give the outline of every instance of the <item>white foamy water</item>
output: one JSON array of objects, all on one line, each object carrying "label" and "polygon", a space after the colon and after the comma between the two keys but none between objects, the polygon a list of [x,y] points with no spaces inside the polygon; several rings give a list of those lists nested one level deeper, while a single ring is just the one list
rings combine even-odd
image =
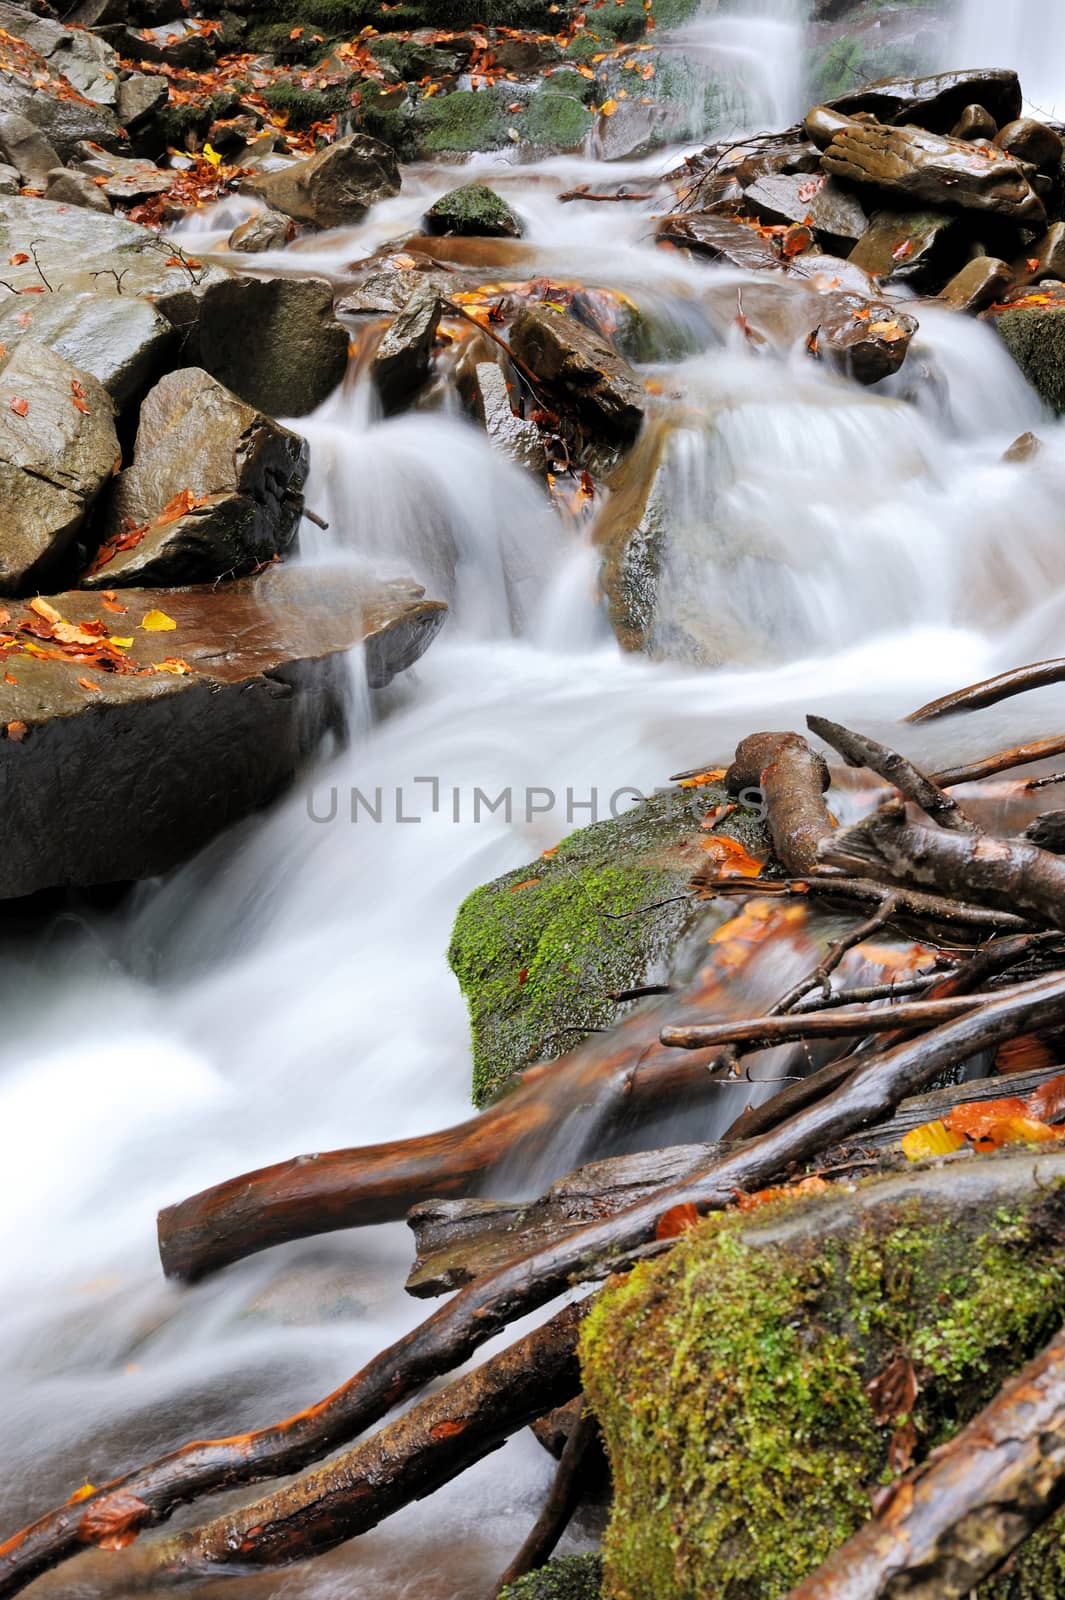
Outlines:
[{"label": "white foamy water", "polygon": [[1013,0],[1008,4],[997,4],[995,0],[960,0],[958,22],[951,40],[951,65],[972,66],[1011,67],[1019,71],[1027,102],[1037,114],[1060,117],[1065,109],[1065,14],[1056,0]]},{"label": "white foamy water", "polygon": [[[296,792],[117,913],[73,913],[31,939],[7,926],[0,980],[6,1044],[0,1072],[0,1296],[0,1441],[6,1465],[2,1535],[36,1510],[195,1435],[260,1425],[324,1394],[427,1309],[400,1292],[411,1250],[403,1227],[332,1236],[261,1255],[190,1291],[162,1283],[153,1244],[156,1208],[217,1180],[292,1154],[427,1132],[467,1115],[470,1071],[466,1015],[445,955],[456,906],[472,887],[534,858],[589,816],[569,803],[662,784],[679,766],[727,757],[739,737],[760,727],[798,726],[812,709],[904,742],[917,759],[970,756],[1065,725],[1065,694],[1051,689],[951,727],[898,731],[894,721],[933,694],[1059,648],[1065,592],[1065,433],[1048,419],[985,327],[922,312],[922,339],[909,358],[931,374],[914,404],[901,378],[887,394],[848,387],[786,350],[772,356],[714,342],[707,290],[729,279],[655,250],[639,207],[557,205],[558,190],[603,174],[587,160],[518,169],[485,157],[475,171],[504,189],[529,227],[513,276],[556,275],[619,287],[685,337],[686,359],[655,374],[676,401],[668,585],[720,624],[726,665],[702,672],[621,655],[595,602],[595,557],[581,537],[546,508],[539,490],[451,412],[380,420],[362,389],[340,395],[303,424],[314,453],[308,501],[331,527],[304,530],[305,560],[349,559],[384,575],[411,574],[454,606],[446,631],[405,679],[371,699],[354,658],[352,747],[324,757]],[[525,1436],[449,1490],[324,1561],[277,1576],[212,1581],[202,1592],[242,1600],[481,1600],[529,1528],[550,1471],[545,1455]],[[455,179],[454,169],[425,169],[360,227],[267,263],[350,278],[351,263],[405,231]],[[74,1563],[34,1590],[53,1597],[126,1593],[121,1555]],[[762,56],[765,29],[789,26],[779,11],[740,34],[735,16],[707,20],[719,43]],[[676,1137],[711,1138],[732,1111],[677,1114]],[[514,817],[472,815],[472,793],[510,786]],[[753,84],[787,120],[784,61]],[[1030,462],[1005,464],[1004,450],[1029,428],[1045,442]],[[381,821],[351,820],[351,790],[382,796]],[[669,166],[663,153],[624,170],[653,175]]]}]

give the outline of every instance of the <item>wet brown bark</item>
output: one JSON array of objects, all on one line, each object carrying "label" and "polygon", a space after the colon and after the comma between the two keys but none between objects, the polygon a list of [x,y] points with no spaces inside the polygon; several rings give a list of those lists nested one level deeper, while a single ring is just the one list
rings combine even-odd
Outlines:
[{"label": "wet brown bark", "polygon": [[977,826],[964,812],[957,802],[903,756],[871,739],[824,718],[809,715],[807,722],[810,730],[832,747],[852,766],[867,768],[886,780],[942,827],[950,831],[972,834],[979,832]]},{"label": "wet brown bark", "polygon": [[982,709],[1024,692],[1065,681],[1065,658],[1058,658],[1018,668],[944,696],[923,706],[909,716],[906,720],[913,723],[933,720],[957,712]]},{"label": "wet brown bark", "polygon": [[933,781],[943,789],[981,781],[988,777],[1065,753],[1065,735],[1048,738],[1003,750],[976,761],[946,769],[935,774]]},{"label": "wet brown bark", "polygon": [[850,870],[871,866],[891,878],[945,892],[958,893],[988,904],[1020,909],[1053,926],[1065,929],[1065,862],[1031,844],[985,836],[965,837],[908,823],[902,804],[890,803],[870,817],[827,840],[822,858],[829,864]]},{"label": "wet brown bark", "polygon": [[985,1578],[997,1570],[1026,1538],[1065,1503],[1065,1329],[972,1422],[897,1485],[887,1506],[818,1570],[792,1590],[790,1600],[962,1600]]},{"label": "wet brown bark", "polygon": [[725,780],[729,793],[740,795],[746,790],[762,789],[768,814],[767,823],[776,856],[789,872],[800,876],[818,870],[818,846],[832,831],[832,821],[823,797],[831,781],[826,764],[798,733],[761,733],[741,741]]},{"label": "wet brown bark", "polygon": [[1065,977],[1057,975],[883,1054],[871,1056],[842,1087],[783,1125],[619,1213],[513,1260],[500,1270],[470,1284],[417,1327],[384,1350],[338,1390],[307,1410],[250,1434],[190,1444],[111,1483],[76,1505],[62,1505],[0,1546],[0,1598],[18,1593],[33,1577],[69,1558],[87,1543],[104,1543],[119,1525],[123,1539],[170,1516],[176,1507],[219,1489],[286,1475],[324,1456],[369,1427],[431,1379],[455,1368],[509,1323],[551,1301],[575,1283],[629,1265],[653,1238],[662,1215],[678,1205],[692,1205],[702,1213],[726,1208],[742,1190],[756,1190],[785,1176],[793,1167],[884,1118],[901,1100],[925,1086],[940,1072],[1023,1033],[1065,1020]]}]

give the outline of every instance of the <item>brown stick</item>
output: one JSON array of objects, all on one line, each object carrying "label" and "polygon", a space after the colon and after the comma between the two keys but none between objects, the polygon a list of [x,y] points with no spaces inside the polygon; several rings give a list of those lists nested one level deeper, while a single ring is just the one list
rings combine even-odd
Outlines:
[{"label": "brown stick", "polygon": [[[1041,760],[1065,753],[1065,736],[1056,736],[1001,751],[971,763],[959,765],[935,774],[933,781],[944,789],[980,781],[990,776]],[[1050,780],[1038,779],[1033,781],[1031,787],[1043,786]]]},{"label": "brown stick", "polygon": [[185,1578],[232,1564],[277,1567],[323,1553],[368,1531],[413,1500],[423,1498],[498,1448],[511,1435],[581,1392],[577,1341],[586,1303],[567,1306],[547,1323],[422,1402],[353,1449],[268,1496],[148,1547],[131,1562],[139,1577],[154,1573]]},{"label": "brown stick", "polygon": [[[947,896],[922,893],[869,879],[825,872],[821,875],[801,876],[795,879],[758,882],[758,892],[767,896],[795,894],[829,900],[879,905],[889,897],[895,901],[897,914],[912,920],[971,930],[1021,931],[1029,925],[1025,919],[1015,914],[960,902]],[[691,884],[704,896],[750,894],[750,881],[719,877],[711,873],[695,873]]]},{"label": "brown stick", "polygon": [[790,1168],[882,1119],[904,1098],[925,1086],[940,1072],[1020,1034],[1065,1019],[1065,977],[1057,975],[867,1061],[839,1090],[773,1131],[625,1210],[514,1260],[498,1272],[474,1282],[372,1360],[346,1384],[310,1409],[256,1432],[220,1440],[197,1441],[111,1483],[76,1505],[63,1505],[0,1546],[0,1599],[18,1593],[33,1577],[69,1558],[86,1544],[112,1539],[118,1522],[125,1536],[167,1518],[179,1505],[220,1489],[289,1474],[353,1438],[437,1375],[455,1368],[510,1322],[537,1309],[589,1275],[626,1266],[654,1236],[660,1216],[677,1205],[690,1204],[701,1212],[724,1209],[741,1190],[757,1190],[786,1174]]},{"label": "brown stick", "polygon": [[967,1013],[990,1000],[1015,990],[998,991],[994,996],[971,996],[933,1001],[905,1003],[879,1009],[865,1009],[848,1013],[833,1010],[825,1014],[768,1016],[743,1022],[665,1028],[661,1036],[663,1044],[680,1049],[703,1049],[733,1044],[751,1052],[806,1040],[867,1036],[898,1027],[933,1027]]},{"label": "brown stick", "polygon": [[591,193],[582,187],[560,193],[557,198],[560,203],[579,201],[600,203],[609,202],[620,202],[649,201],[655,198],[654,192],[601,194]]},{"label": "brown stick", "polygon": [[943,891],[959,892],[979,902],[1022,908],[1055,927],[1065,928],[1065,862],[1031,844],[982,836],[964,837],[909,823],[902,802],[889,802],[872,815],[825,842],[823,859],[830,864],[851,870],[871,865],[892,878]]},{"label": "brown stick", "polygon": [[954,799],[947,794],[902,755],[867,737],[821,717],[807,716],[808,727],[841,755],[850,766],[868,768],[890,783],[942,827],[951,831],[974,834],[980,831]]},{"label": "brown stick", "polygon": [[548,1497],[536,1522],[520,1549],[499,1580],[497,1594],[526,1574],[543,1567],[553,1552],[581,1501],[584,1475],[582,1470],[588,1453],[599,1437],[597,1421],[585,1402],[580,1408],[561,1455]]},{"label": "brown stick", "polygon": [[898,1482],[885,1508],[817,1570],[792,1590],[789,1600],[884,1600],[893,1595],[934,1600],[963,1600],[1006,1561],[1012,1552],[1065,1502],[1065,1330],[1061,1331],[1042,1354],[1026,1366],[972,1422],[932,1453],[927,1462]]},{"label": "brown stick", "polygon": [[733,763],[726,774],[725,785],[733,796],[760,787],[768,814],[768,828],[776,855],[790,874],[801,875],[819,870],[818,846],[832,832],[833,824],[823,797],[830,783],[827,766],[800,735],[792,732],[756,734],[740,742]]},{"label": "brown stick", "polygon": [[999,703],[1003,700],[1028,691],[1065,681],[1065,658],[1059,658],[1022,667],[954,692],[929,703],[908,716],[906,720],[911,723],[930,721],[956,712],[980,709]]}]

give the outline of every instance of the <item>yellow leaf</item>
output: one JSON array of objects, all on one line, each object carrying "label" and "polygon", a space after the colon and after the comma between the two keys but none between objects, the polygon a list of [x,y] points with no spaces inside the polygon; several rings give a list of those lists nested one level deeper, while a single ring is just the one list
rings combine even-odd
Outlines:
[{"label": "yellow leaf", "polygon": [[163,673],[175,675],[187,675],[191,673],[191,668],[182,660],[178,658],[168,658],[162,662],[155,664],[151,670],[156,673]]},{"label": "yellow leaf", "polygon": [[616,99],[610,98],[599,107],[599,111],[602,116],[610,117],[617,111],[618,103]]},{"label": "yellow leaf", "polygon": [[88,1498],[96,1492],[96,1487],[90,1482],[87,1481],[72,1494],[69,1499],[68,1504],[76,1504]]},{"label": "yellow leaf", "polygon": [[160,610],[154,609],[146,614],[141,623],[142,629],[146,631],[167,631],[176,629],[177,625],[173,619]]},{"label": "yellow leaf", "polygon": [[134,642],[132,637],[127,638],[123,637],[111,636],[108,642],[113,646],[120,649],[127,649],[131,648]]},{"label": "yellow leaf", "polygon": [[29,608],[44,619],[54,624],[62,621],[60,613],[46,601],[40,597],[36,597],[29,602]]},{"label": "yellow leaf", "polygon": [[942,1121],[934,1121],[912,1130],[903,1137],[901,1143],[903,1151],[910,1161],[919,1161],[935,1156],[951,1154],[964,1146],[965,1140],[961,1135],[948,1129]]},{"label": "yellow leaf", "polygon": [[208,141],[203,148],[203,153],[204,157],[212,166],[219,167],[222,162],[222,157]]}]

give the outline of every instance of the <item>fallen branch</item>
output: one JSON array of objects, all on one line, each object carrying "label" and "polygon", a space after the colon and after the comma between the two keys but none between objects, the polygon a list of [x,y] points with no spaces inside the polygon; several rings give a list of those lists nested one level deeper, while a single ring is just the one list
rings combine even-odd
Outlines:
[{"label": "fallen branch", "polygon": [[579,201],[599,203],[608,202],[652,201],[656,197],[654,192],[611,193],[607,194],[589,192],[585,186],[578,186],[577,188],[560,193],[557,198],[560,203]]},{"label": "fallen branch", "polygon": [[1022,667],[954,692],[929,703],[908,716],[905,721],[916,723],[933,720],[956,712],[980,709],[999,703],[1003,700],[1028,691],[1065,681],[1065,658],[1059,658]]},{"label": "fallen branch", "polygon": [[724,781],[730,794],[741,796],[747,791],[761,789],[767,812],[767,825],[776,855],[789,873],[800,875],[818,870],[820,842],[830,835],[834,827],[823,797],[831,782],[826,764],[797,733],[760,733],[741,741]]},{"label": "fallen branch", "polygon": [[586,1404],[582,1403],[562,1452],[547,1500],[532,1530],[500,1579],[496,1590],[500,1592],[523,1576],[542,1567],[554,1551],[582,1498],[586,1457],[599,1439],[598,1423]]},{"label": "fallen branch", "polygon": [[767,1016],[742,1022],[715,1023],[663,1029],[661,1037],[663,1045],[684,1049],[702,1049],[741,1044],[746,1053],[802,1041],[837,1038],[863,1037],[900,1027],[933,1027],[967,1013],[992,999],[1016,990],[1001,990],[994,996],[969,996],[932,1001],[905,1002],[887,1008],[865,1009],[847,1013],[833,1010],[825,1014]]},{"label": "fallen branch", "polygon": [[[861,904],[881,905],[889,898],[895,902],[896,915],[915,921],[960,929],[979,930],[1019,931],[1031,926],[1026,919],[1013,913],[962,902],[948,896],[923,893],[870,879],[826,873],[822,875],[799,876],[783,880],[758,881],[758,894],[768,896],[792,895]],[[718,876],[711,872],[693,874],[692,885],[705,897],[752,893],[750,881]]]},{"label": "fallen branch", "polygon": [[825,718],[807,716],[807,727],[843,756],[850,766],[867,768],[890,783],[942,827],[951,831],[974,834],[980,831],[954,799],[899,753]]},{"label": "fallen branch", "polygon": [[1065,862],[1031,844],[983,836],[965,837],[909,823],[901,802],[889,802],[869,817],[824,842],[823,861],[847,870],[871,866],[892,878],[945,892],[959,892],[980,902],[1023,908],[1054,927],[1065,928]]},{"label": "fallen branch", "polygon": [[[977,782],[999,773],[1065,753],[1065,736],[1055,736],[1046,739],[1000,751],[974,762],[946,769],[934,775],[933,781],[944,789]],[[1052,777],[1033,780],[1028,787],[1038,788],[1056,780]]]},{"label": "fallen branch", "polygon": [[888,1596],[925,1596],[939,1600],[965,1600],[985,1578],[999,1569],[1017,1547],[1065,1503],[1065,1330],[1061,1331],[1044,1352],[1012,1379],[983,1411],[917,1469],[898,1481],[882,1511],[823,1565],[792,1590],[789,1600],[888,1600]]}]

